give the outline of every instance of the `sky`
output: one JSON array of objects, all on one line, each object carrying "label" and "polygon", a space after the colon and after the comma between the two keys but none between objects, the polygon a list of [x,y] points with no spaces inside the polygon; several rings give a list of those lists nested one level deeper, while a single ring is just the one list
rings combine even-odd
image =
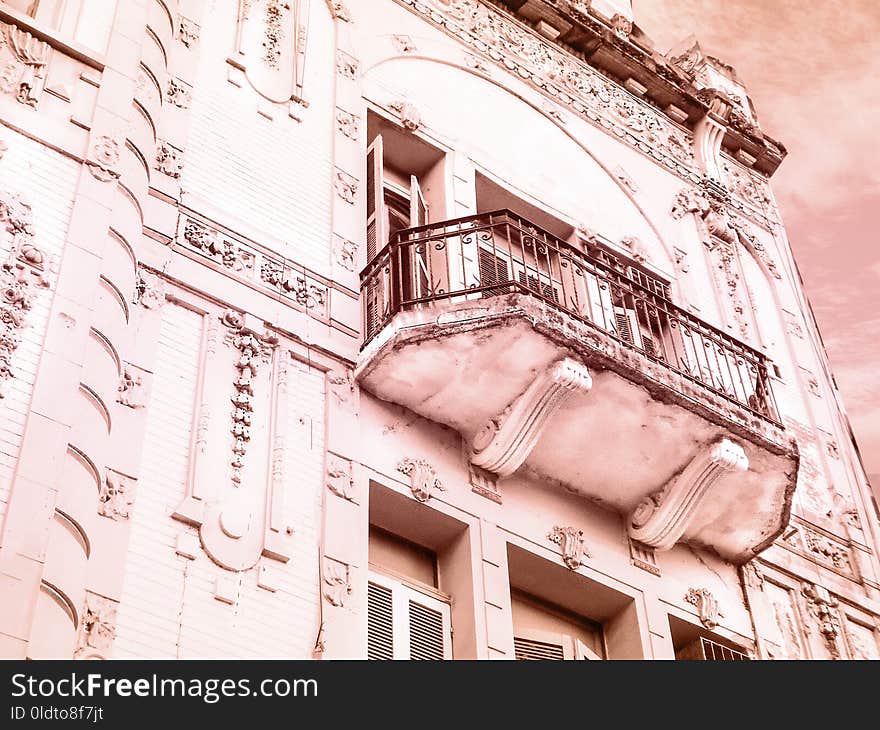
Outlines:
[{"label": "sky", "polygon": [[876,215],[880,210],[880,143],[876,127],[880,122],[880,2],[872,0],[633,0],[635,20],[663,52],[693,33],[705,51],[732,65],[748,88],[763,130],[786,146],[788,155],[771,181],[794,252],[868,473],[880,475],[880,369],[877,362],[880,333],[880,253]]}]

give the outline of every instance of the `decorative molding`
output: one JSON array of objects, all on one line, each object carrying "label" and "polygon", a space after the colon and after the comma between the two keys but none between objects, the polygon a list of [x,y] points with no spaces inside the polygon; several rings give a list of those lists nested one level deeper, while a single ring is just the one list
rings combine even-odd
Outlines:
[{"label": "decorative molding", "polygon": [[12,361],[21,342],[22,332],[26,326],[27,313],[32,309],[38,290],[48,288],[49,282],[45,275],[47,263],[45,253],[35,245],[31,206],[17,194],[6,190],[0,190],[0,237],[11,237],[9,257],[0,270],[0,398],[4,397],[4,383],[15,376]]},{"label": "decorative molding", "polygon": [[190,48],[196,44],[200,38],[200,26],[192,20],[182,15],[178,15],[178,23],[177,38],[185,47]]},{"label": "decorative molding", "polygon": [[309,310],[317,309],[322,312],[326,312],[327,298],[327,288],[307,278],[303,272],[297,271],[278,262],[265,258],[260,268],[260,279],[266,283],[289,295],[299,304]]},{"label": "decorative molding", "polygon": [[851,548],[849,544],[817,529],[812,528],[804,524],[791,525],[782,538],[782,544],[798,553],[819,563],[843,573],[848,577],[855,580],[856,576]]},{"label": "decorative molding", "polygon": [[568,357],[557,362],[534,380],[524,392],[499,415],[489,420],[473,440],[471,462],[500,476],[510,475],[522,465],[537,443],[550,418],[570,395],[577,392],[588,393],[593,383],[587,368]]},{"label": "decorative molding", "polygon": [[237,246],[232,242],[221,236],[219,232],[191,219],[181,218],[181,231],[178,235],[184,242],[225,267],[236,272],[252,272],[254,268],[255,257],[253,253],[247,251]]},{"label": "decorative molding", "polygon": [[583,559],[592,557],[584,543],[584,531],[570,526],[554,526],[546,537],[550,542],[560,547],[563,561],[569,569],[576,570],[583,565]]},{"label": "decorative molding", "polygon": [[351,570],[349,564],[324,556],[322,573],[323,589],[324,598],[333,606],[344,607],[347,597],[352,593],[351,576]]},{"label": "decorative molding", "polygon": [[117,140],[107,135],[100,135],[94,139],[89,156],[85,163],[92,175],[101,182],[109,182],[120,178],[120,172],[116,169],[120,159],[119,144]]},{"label": "decorative molding", "polygon": [[337,168],[335,178],[335,189],[338,196],[347,203],[353,205],[355,204],[359,181],[357,179]]},{"label": "decorative molding", "polygon": [[698,615],[702,624],[708,629],[715,629],[718,625],[719,621],[724,615],[720,610],[719,603],[708,589],[704,588],[690,588],[684,596],[684,600],[697,608]]},{"label": "decorative molding", "polygon": [[0,22],[0,92],[14,96],[17,101],[28,106],[36,108],[44,88],[46,71],[51,49],[48,43],[13,25]]},{"label": "decorative molding", "polygon": [[354,114],[337,107],[336,110],[336,122],[337,130],[350,139],[357,140],[359,135],[359,128],[360,118]]},{"label": "decorative molding", "polygon": [[160,141],[156,149],[155,169],[164,174],[175,179],[180,178],[183,168],[183,151],[164,141]]},{"label": "decorative molding", "polygon": [[82,610],[78,636],[75,650],[73,655],[73,659],[105,659],[109,658],[116,636],[118,602],[86,590],[84,605]]},{"label": "decorative molding", "polygon": [[327,455],[326,478],[326,486],[332,493],[345,500],[357,504],[358,501],[355,496],[355,484],[352,473],[352,462],[329,453]]},{"label": "decorative molding", "polygon": [[416,460],[409,458],[405,458],[398,463],[397,470],[410,477],[410,485],[413,496],[420,502],[426,502],[433,496],[432,490],[447,491],[436,474],[433,466],[427,461],[420,459]]},{"label": "decorative molding", "polygon": [[656,576],[661,577],[661,569],[657,566],[655,553],[653,549],[634,540],[629,537],[630,556],[631,564]]},{"label": "decorative molding", "polygon": [[388,107],[397,114],[403,127],[409,131],[417,131],[423,124],[420,112],[414,104],[405,100],[397,100],[389,103]]},{"label": "decorative molding", "polygon": [[143,378],[133,366],[126,364],[123,369],[123,373],[118,387],[117,402],[132,409],[144,408],[145,404],[145,398],[143,382]]},{"label": "decorative molding", "polygon": [[191,86],[185,82],[178,78],[170,77],[167,85],[165,97],[168,102],[182,109],[189,108],[191,101]]},{"label": "decorative molding", "polygon": [[116,520],[125,520],[129,519],[134,500],[135,479],[126,475],[108,468],[99,493],[98,514]]},{"label": "decorative molding", "polygon": [[674,262],[677,270],[683,274],[687,274],[690,270],[690,265],[687,252],[677,247],[674,247]]},{"label": "decorative molding", "polygon": [[727,473],[747,471],[749,464],[748,459],[742,446],[724,438],[701,450],[683,470],[661,489],[645,498],[630,515],[628,530],[632,538],[655,549],[664,550],[669,549],[682,537],[694,515],[714,484]]},{"label": "decorative molding", "polygon": [[819,585],[803,581],[800,591],[806,602],[808,614],[813,618],[815,626],[823,638],[831,656],[835,659],[841,658],[839,642],[841,627],[838,611],[839,602],[827,589]]}]

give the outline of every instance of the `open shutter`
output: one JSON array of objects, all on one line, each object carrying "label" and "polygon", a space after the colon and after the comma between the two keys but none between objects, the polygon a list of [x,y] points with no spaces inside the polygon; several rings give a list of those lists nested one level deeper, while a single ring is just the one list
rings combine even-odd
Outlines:
[{"label": "open shutter", "polygon": [[376,254],[387,242],[387,233],[385,229],[383,169],[383,141],[381,135],[377,135],[367,150],[367,261],[372,261]]},{"label": "open shutter", "polygon": [[575,639],[575,658],[579,660],[602,660],[602,657],[587,645],[579,639]]},{"label": "open shutter", "polygon": [[[422,247],[409,247],[409,264],[412,270],[413,284],[413,290],[412,295],[417,299],[428,295],[430,288],[430,268],[428,258],[430,254],[430,246],[423,245]],[[410,196],[410,227],[422,226],[428,224],[428,209],[416,175],[411,175]]]},{"label": "open shutter", "polygon": [[624,307],[614,306],[614,317],[615,325],[619,338],[640,347],[642,346],[641,335],[636,315],[634,311]]},{"label": "open shutter", "polygon": [[410,198],[410,227],[416,227],[428,224],[428,208],[419,185],[418,179],[415,175],[411,175]]},{"label": "open shutter", "polygon": [[[510,277],[507,260],[495,255],[490,251],[484,248],[480,247],[478,251],[479,279],[478,286],[482,288],[505,284],[510,281]],[[490,296],[498,292],[490,290],[484,290],[484,296]]]}]

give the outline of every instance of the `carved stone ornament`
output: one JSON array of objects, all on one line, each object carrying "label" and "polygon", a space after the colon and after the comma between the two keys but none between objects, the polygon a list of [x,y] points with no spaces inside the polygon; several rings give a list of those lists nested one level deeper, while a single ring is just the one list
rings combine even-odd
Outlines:
[{"label": "carved stone ornament", "polygon": [[337,236],[335,240],[335,246],[334,246],[337,263],[343,268],[350,272],[354,272],[356,267],[356,258],[358,250],[358,245],[354,242]]},{"label": "carved stone ornament", "polygon": [[754,589],[763,591],[765,578],[760,564],[753,560],[742,566],[743,575],[746,585]]},{"label": "carved stone ornament", "polygon": [[108,182],[120,178],[120,172],[116,169],[120,160],[119,144],[117,140],[107,135],[97,136],[92,145],[91,152],[86,162],[87,166],[94,177],[103,182]]},{"label": "carved stone ornament", "polygon": [[611,19],[611,27],[614,34],[621,38],[626,39],[629,37],[632,32],[633,25],[631,20],[620,14],[614,14]]},{"label": "carved stone ornament", "polygon": [[344,51],[337,51],[337,72],[342,76],[350,80],[354,80],[357,76],[359,68],[359,63],[357,59]]},{"label": "carved stone ornament", "polygon": [[719,624],[719,618],[723,617],[719,604],[710,591],[705,588],[690,588],[684,596],[684,600],[697,608],[698,615],[702,624],[708,629],[714,629]]},{"label": "carved stone ornament", "polygon": [[129,519],[134,497],[135,479],[107,468],[99,495],[98,514],[116,520],[125,520]]},{"label": "carved stone ornament", "polygon": [[743,472],[748,469],[749,462],[743,447],[727,439],[723,438],[700,451],[683,470],[661,489],[645,498],[630,515],[628,531],[632,538],[656,549],[669,550],[684,534],[701,503],[711,491],[712,486],[725,474],[738,471]]},{"label": "carved stone ornament", "polygon": [[143,268],[138,268],[136,289],[137,287],[138,302],[146,309],[155,309],[160,307],[165,301],[165,287],[164,282],[158,275]]},{"label": "carved stone ornament", "polygon": [[575,392],[586,393],[592,386],[592,378],[584,366],[568,357],[557,362],[534,380],[524,392],[500,414],[491,419],[473,439],[471,462],[500,476],[510,475],[522,465],[537,443],[550,418],[561,406],[567,398]]},{"label": "carved stone ornament", "polygon": [[177,37],[185,47],[190,48],[198,42],[200,37],[200,26],[192,20],[179,14],[178,19],[178,28]]},{"label": "carved stone ornament", "polygon": [[336,120],[337,130],[350,139],[357,140],[359,135],[359,117],[338,107],[336,110]]},{"label": "carved stone ornament", "polygon": [[563,527],[555,525],[547,536],[548,540],[561,548],[563,562],[570,570],[577,570],[582,564],[585,557],[592,557],[584,543],[584,531],[569,526]]},{"label": "carved stone ornament", "polygon": [[410,477],[410,485],[413,496],[420,502],[426,502],[431,498],[433,490],[442,491],[446,490],[431,464],[423,459],[416,460],[407,458],[399,462],[396,470]]},{"label": "carved stone ornament", "polygon": [[79,633],[73,659],[107,659],[110,655],[116,636],[117,614],[118,602],[86,590],[84,606],[81,613]]},{"label": "carved stone ornament", "polygon": [[326,310],[327,296],[327,288],[311,280],[303,273],[272,259],[264,258],[260,271],[260,278],[265,282],[277,288],[282,292],[288,295],[300,305],[309,310],[322,310],[317,315]]},{"label": "carved stone ornament", "polygon": [[259,334],[246,326],[242,315],[232,310],[228,310],[223,316],[222,322],[230,329],[230,341],[237,354],[234,365],[236,373],[233,381],[231,434],[233,438],[231,466],[232,470],[232,482],[237,485],[241,483],[241,473],[251,435],[251,422],[254,409],[253,398],[253,381],[261,364],[267,362],[271,349],[277,342],[277,338],[270,334]]},{"label": "carved stone ornament", "polygon": [[253,270],[255,258],[253,253],[245,250],[223,236],[216,230],[206,225],[191,219],[183,219],[182,228],[182,238],[184,242],[225,267],[237,273],[247,273]]},{"label": "carved stone ornament", "polygon": [[45,275],[46,255],[35,245],[31,206],[16,194],[5,190],[0,190],[0,238],[11,238],[10,255],[0,270],[0,398],[4,397],[5,382],[14,376],[13,358],[21,342],[21,334],[26,326],[27,313],[32,309],[36,293],[50,285]]},{"label": "carved stone ornament", "polygon": [[117,402],[127,407],[136,409],[145,407],[144,396],[144,390],[142,378],[131,366],[126,365],[123,369],[123,373],[118,387]]},{"label": "carved stone ornament", "polygon": [[345,22],[351,22],[352,18],[350,12],[345,4],[344,0],[329,0],[328,4],[332,15],[334,18]]},{"label": "carved stone ornament", "polygon": [[341,371],[332,371],[327,373],[327,384],[336,404],[348,410],[354,410],[355,406],[355,383],[352,372],[349,368]]},{"label": "carved stone ornament", "polygon": [[324,598],[333,606],[340,607],[344,606],[347,596],[352,593],[350,566],[340,561],[324,556],[323,561],[322,579]]},{"label": "carved stone ornament", "polygon": [[156,156],[155,169],[170,177],[177,179],[180,178],[183,167],[183,151],[166,142],[162,141],[157,145]]},{"label": "carved stone ornament", "polygon": [[191,87],[180,79],[171,76],[168,82],[166,93],[166,100],[172,104],[182,109],[189,108],[191,101]]},{"label": "carved stone ornament", "polygon": [[349,174],[337,169],[336,171],[335,188],[337,195],[345,202],[354,206],[358,189],[358,180]]},{"label": "carved stone ornament", "polygon": [[334,494],[341,498],[351,502],[356,503],[355,495],[355,485],[352,473],[352,463],[349,461],[328,453],[327,457],[326,482],[327,488]]},{"label": "carved stone ornament", "polygon": [[840,659],[840,650],[838,642],[840,635],[840,618],[838,612],[838,600],[828,592],[830,591],[819,585],[803,582],[801,591],[807,603],[807,608],[826,644],[831,655],[835,659]]},{"label": "carved stone ornament", "polygon": [[671,207],[670,213],[674,220],[679,220],[689,213],[695,213],[702,216],[709,211],[710,205],[708,198],[701,190],[692,187],[688,187],[681,190],[676,196]]},{"label": "carved stone ornament", "polygon": [[398,114],[401,123],[404,128],[410,131],[414,131],[418,129],[422,126],[421,114],[416,106],[409,102],[404,100],[398,100],[390,103],[388,107]]},{"label": "carved stone ornament", "polygon": [[401,54],[413,53],[417,51],[417,48],[411,37],[407,35],[394,34],[390,36],[392,44],[397,52]]},{"label": "carved stone ornament", "polygon": [[48,43],[13,25],[0,22],[0,91],[14,97],[18,102],[33,107],[37,106],[44,86],[46,70],[51,49]]}]

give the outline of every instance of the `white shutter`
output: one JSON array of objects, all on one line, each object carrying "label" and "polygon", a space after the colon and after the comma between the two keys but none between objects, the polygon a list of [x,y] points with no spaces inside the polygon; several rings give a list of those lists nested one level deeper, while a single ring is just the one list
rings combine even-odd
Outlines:
[{"label": "white shutter", "polygon": [[602,660],[602,657],[579,639],[575,639],[575,658],[579,660]]},{"label": "white shutter", "polygon": [[[413,286],[412,297],[417,298],[427,296],[430,288],[430,276],[428,264],[428,257],[430,253],[430,245],[424,244],[420,247],[409,246],[408,253],[409,264],[412,268]],[[416,176],[412,174],[410,189],[410,227],[425,226],[428,222],[428,209]]]},{"label": "white shutter", "polygon": [[393,628],[392,589],[386,587],[370,581],[368,585],[368,660],[389,660],[393,658],[394,645]]},{"label": "white shutter", "polygon": [[449,603],[385,575],[371,571],[369,575],[368,618],[368,659],[381,659],[443,660],[452,658],[451,629],[451,617]]}]

